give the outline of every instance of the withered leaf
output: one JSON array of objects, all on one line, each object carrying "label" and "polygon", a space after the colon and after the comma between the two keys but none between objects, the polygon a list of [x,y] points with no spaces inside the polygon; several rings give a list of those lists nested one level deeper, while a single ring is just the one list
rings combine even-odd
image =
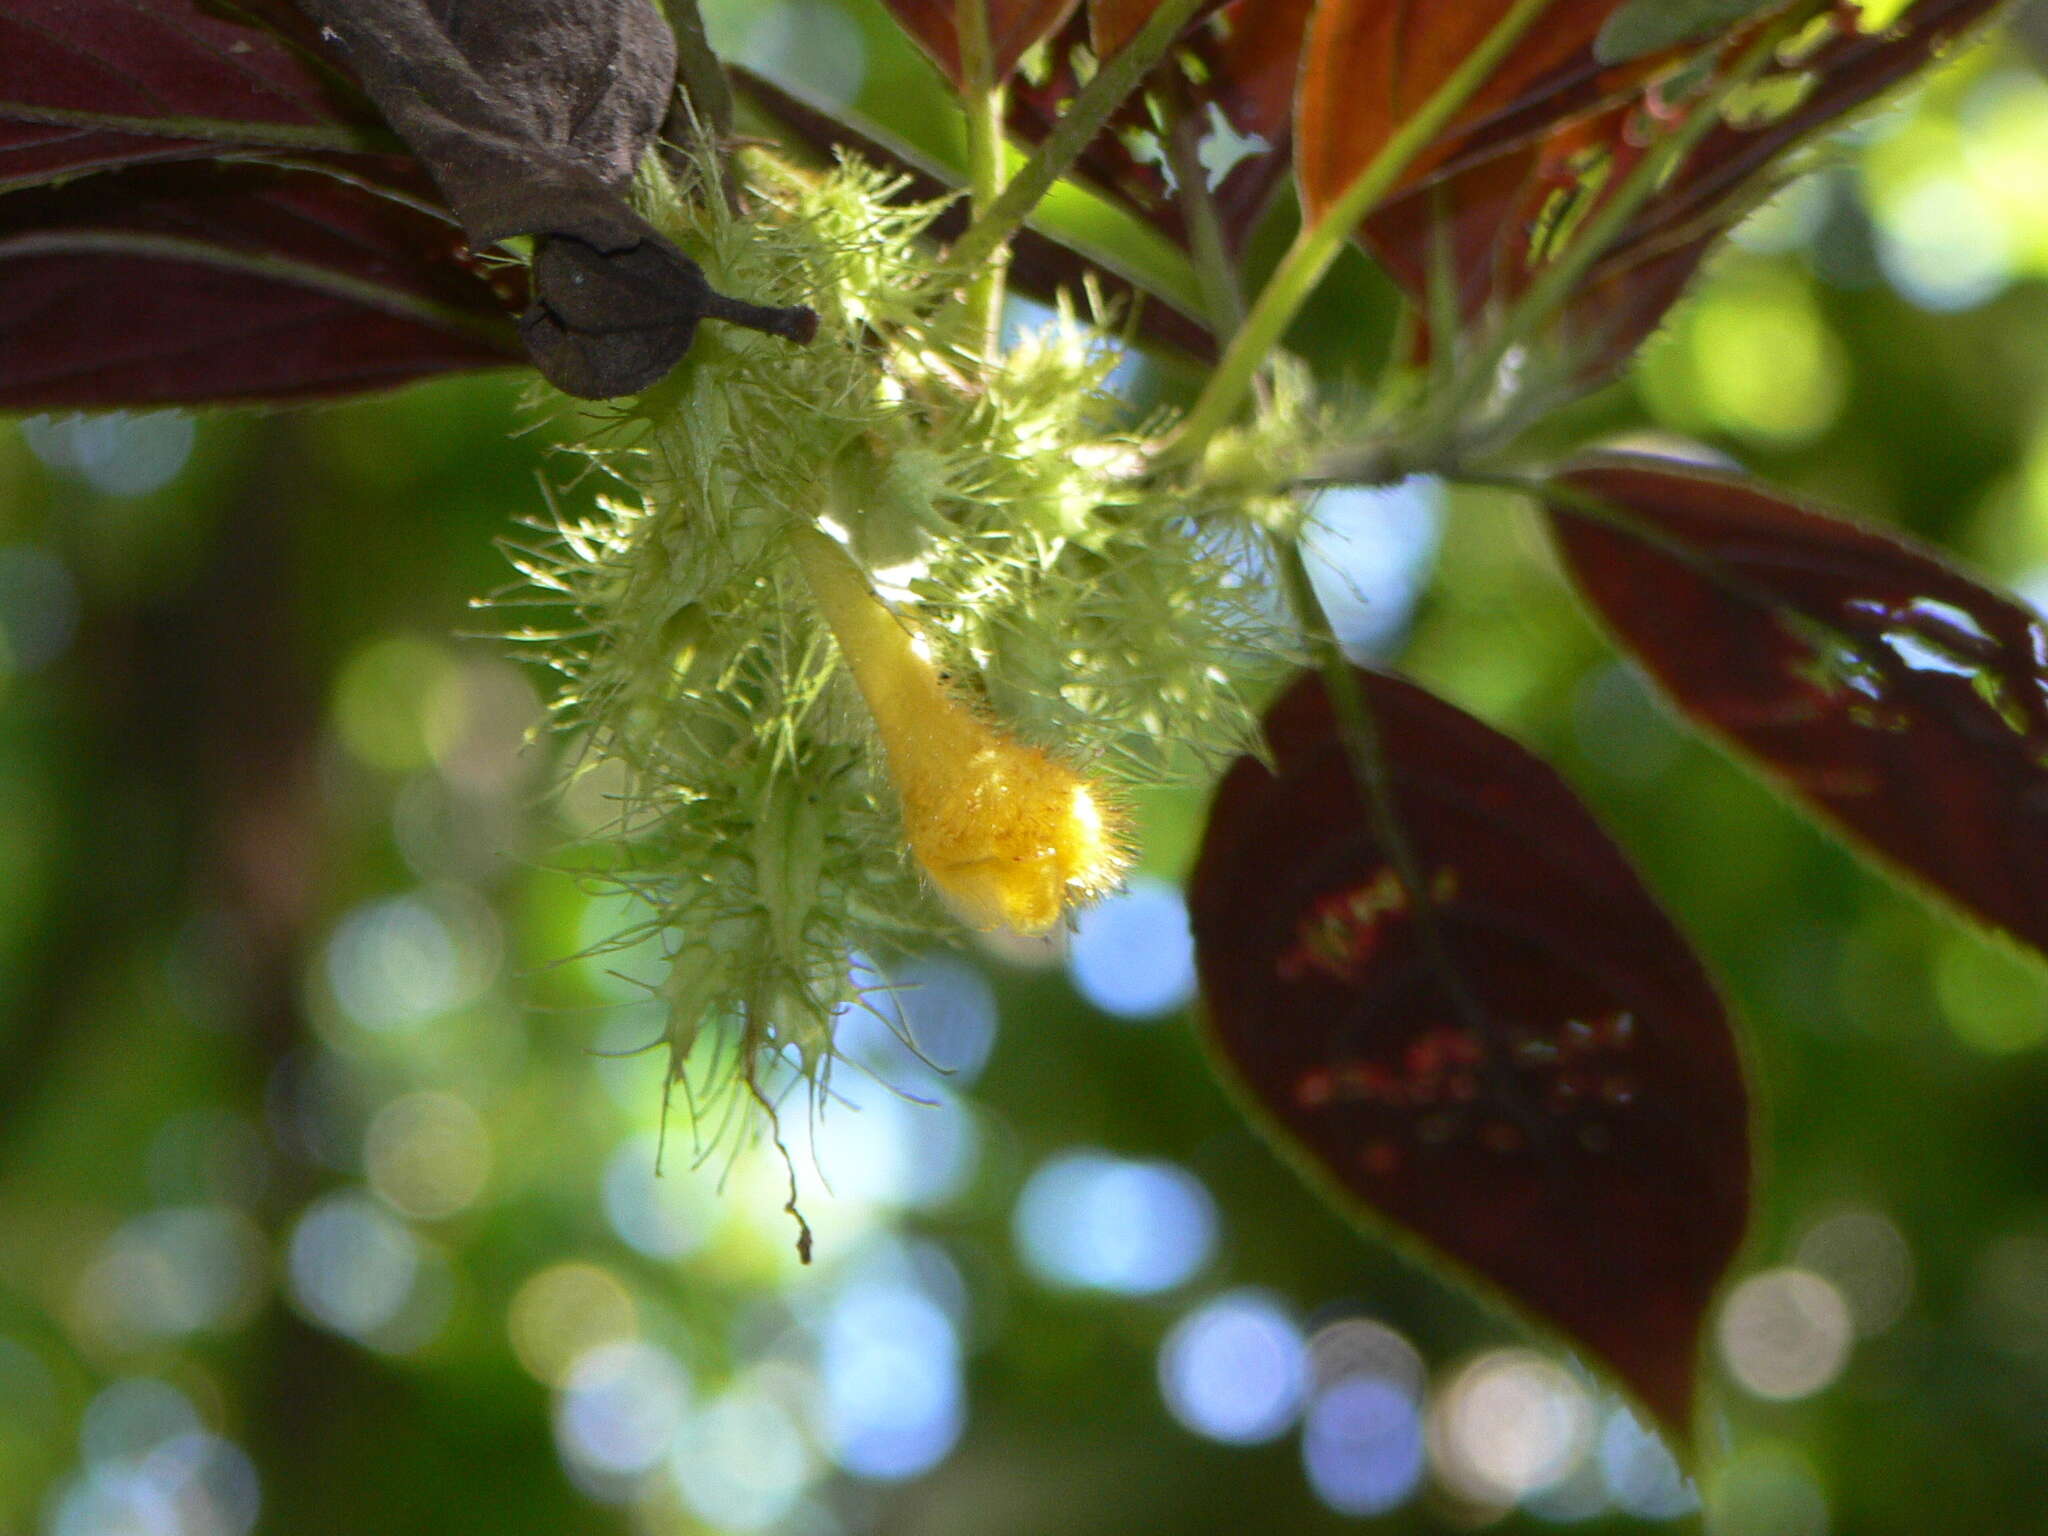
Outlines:
[{"label": "withered leaf", "polygon": [[772,310],[718,300],[694,262],[629,207],[623,193],[664,120],[675,85],[674,37],[648,0],[496,0],[486,7],[457,0],[298,0],[398,133],[429,169],[474,244],[483,247],[517,235],[536,236],[532,304],[520,327],[535,364],[567,393],[596,399],[639,391],[661,378],[688,349],[699,319],[712,316],[806,340],[810,311]]}]

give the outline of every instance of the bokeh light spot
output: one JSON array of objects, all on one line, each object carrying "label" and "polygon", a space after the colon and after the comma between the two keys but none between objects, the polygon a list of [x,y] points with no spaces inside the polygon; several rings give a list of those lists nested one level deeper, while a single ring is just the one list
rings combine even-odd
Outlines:
[{"label": "bokeh light spot", "polygon": [[820,1357],[824,1392],[823,1419],[835,1461],[854,1476],[885,1481],[908,1479],[928,1471],[949,1453],[964,1427],[966,1410],[958,1334],[952,1321],[934,1300],[912,1286],[883,1282],[851,1285],[836,1299],[824,1326]]},{"label": "bokeh light spot", "polygon": [[1884,1332],[1901,1320],[1910,1304],[1915,1284],[1915,1265],[1910,1247],[1896,1223],[1877,1210],[1861,1207],[1839,1211],[1814,1224],[1799,1241],[1795,1256],[1798,1265],[1823,1277],[1835,1286],[1847,1306],[1857,1334],[1866,1337]]},{"label": "bokeh light spot", "polygon": [[199,1431],[201,1425],[198,1413],[187,1396],[169,1383],[152,1377],[128,1377],[114,1381],[95,1394],[80,1417],[79,1445],[82,1458],[87,1464],[139,1460],[164,1443]]},{"label": "bokeh light spot", "polygon": [[1418,475],[1386,487],[1347,487],[1321,493],[1314,501],[1306,531],[1305,558],[1314,589],[1345,652],[1355,660],[1384,659],[1399,642],[1435,560],[1441,535],[1443,489],[1439,480]]},{"label": "bokeh light spot", "polygon": [[1431,1416],[1431,1442],[1439,1474],[1449,1488],[1480,1505],[1510,1505],[1550,1488],[1567,1478],[1591,1446],[1593,1424],[1590,1400],[1582,1385],[1556,1362],[1526,1349],[1504,1349],[1483,1354],[1459,1370],[1443,1389]]},{"label": "bokeh light spot", "polygon": [[691,1385],[687,1372],[673,1354],[638,1339],[611,1341],[581,1353],[569,1366],[555,1409],[555,1432],[561,1454],[572,1469],[595,1474],[599,1480],[644,1472],[664,1456],[688,1409]]},{"label": "bokeh light spot", "polygon": [[1942,313],[1968,310],[1997,297],[2013,280],[2013,254],[2001,220],[1976,187],[1963,176],[1934,173],[1878,196],[1874,209],[1878,238],[1877,256],[1884,274],[1898,294],[1921,309]]},{"label": "bokeh light spot", "polygon": [[942,1089],[927,1089],[928,1101],[916,1101],[877,1077],[853,1069],[834,1076],[832,1099],[822,1106],[815,1123],[814,1140],[818,1165],[829,1170],[833,1196],[883,1207],[926,1209],[944,1204],[962,1189],[974,1169],[978,1144],[974,1119],[964,1103]]},{"label": "bokeh light spot", "polygon": [[508,1310],[508,1329],[515,1354],[530,1375],[547,1384],[560,1387],[577,1357],[603,1344],[635,1337],[638,1332],[638,1308],[620,1281],[607,1270],[585,1262],[565,1262],[530,1275],[514,1295]]},{"label": "bokeh light spot", "polygon": [[1414,1492],[1425,1468],[1425,1433],[1416,1402],[1403,1385],[1377,1375],[1354,1375],[1341,1378],[1317,1394],[1308,1409],[1301,1448],[1308,1479],[1318,1496],[1340,1514],[1362,1518],[1384,1514],[1402,1505]]},{"label": "bokeh light spot", "polygon": [[1688,1515],[1699,1507],[1698,1494],[1660,1438],[1649,1431],[1624,1407],[1611,1410],[1601,1431],[1597,1452],[1601,1475],[1613,1503],[1624,1512],[1643,1519],[1666,1520]]},{"label": "bokeh light spot", "polygon": [[817,1472],[816,1459],[794,1412],[769,1385],[773,1372],[763,1370],[742,1381],[697,1413],[676,1438],[669,1471],[686,1504],[701,1518],[722,1529],[749,1532],[775,1525],[789,1514]]},{"label": "bokeh light spot", "polygon": [[193,418],[177,411],[138,413],[116,412],[87,416],[33,417],[21,422],[21,436],[32,452],[51,468],[78,476],[104,495],[116,497],[145,496],[170,483],[185,467],[197,436]]},{"label": "bokeh light spot", "polygon": [[1128,1160],[1095,1151],[1075,1151],[1051,1157],[1030,1176],[1013,1212],[1015,1236],[1025,1265],[1042,1280],[1054,1285],[1144,1295],[1166,1291],[1189,1280],[1207,1263],[1217,1241],[1217,1216],[1209,1193],[1192,1173],[1170,1162]]},{"label": "bokeh light spot", "polygon": [[350,1192],[325,1196],[307,1208],[294,1226],[288,1246],[288,1270],[293,1298],[307,1315],[320,1324],[364,1342],[374,1342],[382,1330],[399,1321],[411,1297],[422,1266],[420,1245],[408,1227],[379,1204],[363,1195]]},{"label": "bokeh light spot", "polygon": [[1422,1357],[1412,1343],[1399,1332],[1374,1318],[1342,1317],[1319,1328],[1308,1341],[1308,1355],[1313,1378],[1323,1388],[1351,1376],[1376,1376],[1390,1381],[1419,1402],[1423,1395],[1427,1371]]},{"label": "bokeh light spot", "polygon": [[1256,1444],[1283,1434],[1299,1414],[1307,1380],[1307,1359],[1301,1330],[1277,1301],[1259,1290],[1227,1291],[1183,1316],[1161,1342],[1158,1365],[1160,1385],[1168,1409],[1178,1421],[1193,1432],[1227,1444]]},{"label": "bokeh light spot", "polygon": [[500,961],[500,939],[494,918],[480,901],[448,887],[428,895],[420,892],[361,903],[340,920],[327,946],[326,971],[336,1002],[350,1021],[374,1033],[408,1029],[474,1001],[494,978]]},{"label": "bokeh light spot", "polygon": [[1970,1046],[1997,1056],[2033,1048],[2048,1040],[2048,989],[2032,966],[1975,934],[1958,933],[1946,936],[1934,954],[1932,977],[1935,994],[1945,1019],[1957,1037]]},{"label": "bokeh light spot", "polygon": [[404,1216],[417,1220],[440,1220],[468,1208],[483,1191],[490,1168],[490,1142],[481,1118],[467,1102],[446,1092],[424,1091],[401,1096],[385,1105],[370,1123],[365,1140],[365,1167],[370,1186]]},{"label": "bokeh light spot", "polygon": [[1853,1331],[1849,1309],[1834,1284],[1812,1271],[1789,1267],[1770,1270],[1747,1278],[1730,1293],[1719,1316],[1718,1335],[1722,1353],[1733,1376],[1754,1395],[1774,1400],[1792,1400],[1812,1395],[1831,1383],[1847,1363]]},{"label": "bokeh light spot", "polygon": [[335,729],[346,749],[362,763],[394,774],[426,768],[459,737],[463,722],[449,711],[461,697],[457,663],[445,648],[409,637],[393,636],[370,642],[347,660],[337,678],[332,706]]},{"label": "bokeh light spot", "polygon": [[264,1293],[265,1242],[251,1218],[234,1206],[171,1206],[139,1215],[118,1228],[80,1278],[81,1312],[112,1342],[119,1344],[236,1327],[248,1320]]},{"label": "bokeh light spot", "polygon": [[1195,983],[1193,942],[1185,900],[1174,884],[1147,876],[1132,876],[1126,889],[1081,912],[1068,949],[1068,972],[1077,991],[1094,1007],[1117,1018],[1151,1020],[1180,1009],[1194,995]]},{"label": "bokeh light spot", "polygon": [[1831,1522],[1826,1497],[1806,1458],[1793,1448],[1773,1443],[1750,1445],[1715,1469],[1708,1479],[1705,1494],[1705,1527],[1710,1536],[1827,1536]]},{"label": "bokeh light spot", "polygon": [[708,1219],[703,1204],[703,1182],[673,1170],[657,1175],[659,1144],[656,1134],[646,1133],[624,1139],[606,1163],[602,1181],[602,1199],[607,1218],[618,1236],[636,1251],[648,1257],[669,1260],[685,1258],[701,1248],[707,1235]]}]

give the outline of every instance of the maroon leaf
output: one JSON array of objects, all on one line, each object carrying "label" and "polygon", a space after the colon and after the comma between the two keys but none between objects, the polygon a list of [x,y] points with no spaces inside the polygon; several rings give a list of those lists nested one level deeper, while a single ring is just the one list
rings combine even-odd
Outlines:
[{"label": "maroon leaf", "polygon": [[[1297,158],[1304,205],[1312,219],[1333,204],[1368,168],[1405,121],[1417,112],[1511,12],[1515,0],[1322,0],[1311,23],[1298,96]],[[1531,111],[1539,123],[1553,121],[1581,103],[1584,90],[1602,74],[1592,43],[1616,0],[1555,0],[1460,110],[1448,129],[1405,169],[1403,185],[1412,185],[1457,159],[1468,135],[1496,144],[1525,137]]]},{"label": "maroon leaf", "polygon": [[[1061,25],[1076,6],[1077,0],[986,0],[995,79],[1001,80],[1014,70],[1025,52]],[[883,0],[900,25],[939,66],[956,88],[965,88],[960,66],[956,0]]]},{"label": "maroon leaf", "polygon": [[[502,296],[467,259],[461,234],[446,217],[316,171],[260,165],[146,165],[0,198],[0,409],[32,409],[321,397],[383,387],[442,371],[509,364],[520,356]],[[384,175],[425,187],[416,166],[394,160]]]},{"label": "maroon leaf", "polygon": [[1928,549],[1798,506],[1745,480],[1638,457],[1600,455],[1561,474],[1549,518],[1567,566],[1590,603],[1690,718],[1750,760],[1826,824],[1881,857],[1891,868],[2037,949],[2048,952],[2048,627],[2029,609],[1952,568]]},{"label": "maroon leaf", "polygon": [[256,150],[289,151],[390,148],[395,142],[373,108],[349,82],[307,50],[311,30],[288,8],[252,0],[235,7],[203,6],[196,0],[12,0],[0,16],[0,191],[128,164]]},{"label": "maroon leaf", "polygon": [[1267,1131],[1355,1211],[1383,1219],[1484,1281],[1604,1363],[1681,1439],[1689,1425],[1701,1318],[1744,1232],[1749,1180],[1746,1094],[1727,1018],[1702,966],[1613,845],[1554,772],[1504,737],[1404,681],[1357,672],[1383,738],[1395,812],[1431,896],[1412,902],[1354,782],[1321,680],[1303,677],[1266,717],[1276,771],[1241,758],[1220,786],[1190,892],[1208,1035]]},{"label": "maroon leaf", "polygon": [[19,0],[0,15],[0,300],[0,406],[29,409],[326,397],[452,370],[503,365],[518,356],[505,306],[524,294],[516,273],[485,279],[418,163],[400,146],[363,95],[314,51],[311,24],[275,0],[208,5],[196,0]]}]

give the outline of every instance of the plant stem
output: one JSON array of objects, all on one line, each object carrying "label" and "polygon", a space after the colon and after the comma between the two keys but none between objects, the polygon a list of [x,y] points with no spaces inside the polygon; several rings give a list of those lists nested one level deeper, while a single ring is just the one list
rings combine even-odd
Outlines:
[{"label": "plant stem", "polygon": [[1205,318],[1219,336],[1232,336],[1244,322],[1246,311],[1243,291],[1199,148],[1201,120],[1182,103],[1164,136],[1167,163],[1176,184],[1176,197],[1187,231],[1196,274],[1203,294]]},{"label": "plant stem", "polygon": [[1136,36],[1101,66],[1056,121],[1052,132],[990,203],[974,205],[974,221],[953,247],[952,258],[962,269],[976,270],[1000,250],[1144,78],[1166,54],[1194,14],[1202,0],[1163,0]]},{"label": "plant stem", "polygon": [[[980,221],[1004,190],[1006,90],[995,77],[987,0],[956,0],[955,13],[968,147],[970,205],[976,221]],[[1000,329],[1008,254],[1006,245],[992,249],[969,269],[967,300],[970,334],[986,357],[993,358],[1000,349]]]},{"label": "plant stem", "polygon": [[1391,136],[1360,175],[1312,222],[1305,224],[1267,284],[1191,410],[1164,449],[1168,460],[1192,459],[1236,415],[1266,359],[1278,347],[1290,323],[1327,272],[1362,219],[1391,192],[1411,163],[1449,124],[1547,9],[1552,0],[1519,0],[1419,109]]}]

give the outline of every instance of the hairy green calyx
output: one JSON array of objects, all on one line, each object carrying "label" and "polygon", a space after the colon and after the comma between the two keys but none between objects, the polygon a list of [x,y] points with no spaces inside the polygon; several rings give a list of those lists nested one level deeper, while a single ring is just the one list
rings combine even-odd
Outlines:
[{"label": "hairy green calyx", "polygon": [[641,899],[666,956],[670,1050],[694,1109],[731,1087],[770,1107],[791,1070],[818,1085],[830,1075],[835,1013],[860,1001],[849,960],[940,941],[968,925],[1040,928],[1115,884],[1126,854],[1117,786],[1211,766],[1252,742],[1257,694],[1290,647],[1246,554],[1296,514],[1287,488],[1310,439],[1306,411],[1280,411],[1169,475],[1147,453],[1165,423],[1135,421],[1107,387],[1122,355],[1111,337],[1069,312],[990,357],[967,325],[959,287],[921,238],[936,208],[900,204],[886,178],[854,163],[817,176],[752,158],[747,221],[733,219],[720,187],[648,185],[647,212],[727,292],[819,312],[818,337],[804,349],[742,330],[708,329],[668,380],[604,416],[578,406],[584,449],[611,481],[593,514],[558,520],[514,557],[533,588],[573,611],[573,622],[521,632],[562,675],[555,715],[588,746],[580,762],[623,764],[625,782],[606,872]]}]

